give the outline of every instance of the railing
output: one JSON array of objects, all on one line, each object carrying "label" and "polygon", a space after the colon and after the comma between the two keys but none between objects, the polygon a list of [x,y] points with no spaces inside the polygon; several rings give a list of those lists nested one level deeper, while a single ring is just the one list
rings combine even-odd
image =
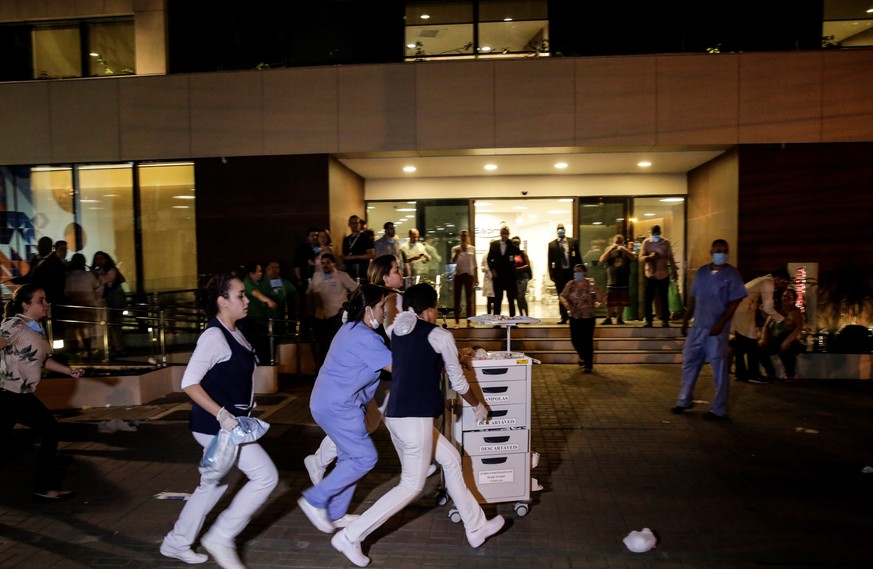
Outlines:
[{"label": "railing", "polygon": [[[54,305],[50,307],[46,328],[48,339],[55,349],[71,358],[83,357],[82,353],[75,353],[71,342],[86,344],[84,358],[93,360],[93,355],[99,352],[99,362],[108,363],[115,357],[146,355],[156,364],[164,366],[169,362],[168,354],[193,349],[197,339],[207,324],[205,316],[195,305],[195,290],[177,290],[147,294],[144,301],[129,300],[126,308],[116,308],[74,305]],[[277,346],[282,343],[300,343],[300,326],[298,321],[287,319],[269,319],[266,327],[270,353],[269,365],[276,365]],[[62,348],[57,340],[65,341]]]}]

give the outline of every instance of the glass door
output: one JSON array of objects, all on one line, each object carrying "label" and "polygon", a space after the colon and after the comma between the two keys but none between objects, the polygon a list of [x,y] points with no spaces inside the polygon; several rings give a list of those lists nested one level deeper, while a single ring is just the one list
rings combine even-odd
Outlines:
[{"label": "glass door", "polygon": [[[588,277],[593,278],[599,290],[605,293],[607,284],[606,268],[599,259],[609,245],[613,243],[615,235],[622,234],[627,242],[633,241],[628,236],[628,224],[627,215],[629,207],[628,198],[585,197],[579,199],[579,249],[587,268]],[[631,263],[631,289],[632,307],[636,304],[633,299],[637,293],[637,263]],[[598,308],[598,314],[605,314],[605,305]],[[635,315],[625,314],[625,319],[636,319]]]}]

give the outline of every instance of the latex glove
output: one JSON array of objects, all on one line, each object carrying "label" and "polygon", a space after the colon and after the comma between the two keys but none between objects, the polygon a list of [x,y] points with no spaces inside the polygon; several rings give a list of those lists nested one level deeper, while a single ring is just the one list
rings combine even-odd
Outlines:
[{"label": "latex glove", "polygon": [[238,424],[237,417],[232,414],[224,408],[222,407],[217,415],[217,419],[222,429],[229,432],[233,430]]},{"label": "latex glove", "polygon": [[473,407],[473,411],[475,415],[477,423],[487,423],[490,417],[489,409],[481,401],[477,406]]}]

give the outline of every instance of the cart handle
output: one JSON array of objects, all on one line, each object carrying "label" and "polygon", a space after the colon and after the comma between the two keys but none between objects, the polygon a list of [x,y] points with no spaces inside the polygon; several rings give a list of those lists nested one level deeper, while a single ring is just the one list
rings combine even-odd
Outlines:
[{"label": "cart handle", "polygon": [[508,436],[498,436],[494,437],[484,437],[484,442],[489,443],[504,443],[508,441],[510,437]]},{"label": "cart handle", "polygon": [[483,375],[503,375],[508,373],[508,368],[482,368]]},{"label": "cart handle", "polygon": [[482,461],[483,464],[501,464],[506,462],[507,461],[507,457],[497,457],[493,458],[483,458]]},{"label": "cart handle", "polygon": [[496,387],[483,387],[482,389],[483,393],[503,393],[507,391],[508,391],[508,386],[500,386]]}]

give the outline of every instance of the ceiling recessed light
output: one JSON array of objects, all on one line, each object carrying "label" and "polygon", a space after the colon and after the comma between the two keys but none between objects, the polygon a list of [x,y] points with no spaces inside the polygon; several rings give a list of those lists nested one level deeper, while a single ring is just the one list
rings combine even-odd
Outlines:
[{"label": "ceiling recessed light", "polygon": [[172,197],[174,199],[189,200],[193,200],[197,198],[195,196],[185,195],[177,195]]},{"label": "ceiling recessed light", "polygon": [[595,221],[597,222],[593,222],[592,225],[601,225],[604,223],[600,221]]},{"label": "ceiling recessed light", "polygon": [[404,168],[403,166],[403,171],[406,172],[411,173],[416,171],[418,169],[414,166],[405,166]]},{"label": "ceiling recessed light", "polygon": [[410,49],[414,49],[416,46],[416,44],[415,43],[411,43],[406,45],[406,47]]},{"label": "ceiling recessed light", "polygon": [[554,166],[557,169],[566,169],[568,166],[569,165],[565,162],[557,162],[559,163],[555,163]]},{"label": "ceiling recessed light", "polygon": [[647,217],[652,217],[656,215],[655,213],[644,213],[644,216]]},{"label": "ceiling recessed light", "polygon": [[493,164],[486,164],[484,167],[485,170],[492,171],[497,169],[497,165]]},{"label": "ceiling recessed light", "polygon": [[420,17],[420,19],[425,20],[430,19],[430,15],[428,14],[421,14]]},{"label": "ceiling recessed light", "polygon": [[513,21],[513,19],[509,17],[503,19],[504,22],[509,22]]},{"label": "ceiling recessed light", "polygon": [[871,8],[867,10],[866,9],[866,13],[873,13],[873,8]]},{"label": "ceiling recessed light", "polygon": [[480,51],[485,52],[489,52],[493,49],[489,46],[482,46],[480,49]]},{"label": "ceiling recessed light", "polygon": [[405,203],[409,204],[413,204],[413,205],[417,203],[416,201],[408,201]]},{"label": "ceiling recessed light", "polygon": [[686,200],[684,198],[676,197],[672,198],[664,198],[659,200],[660,202],[667,203],[678,203],[683,202]]},{"label": "ceiling recessed light", "polygon": [[652,164],[652,163],[648,161],[641,161],[637,163],[637,166],[643,168],[647,168],[653,165]]}]

